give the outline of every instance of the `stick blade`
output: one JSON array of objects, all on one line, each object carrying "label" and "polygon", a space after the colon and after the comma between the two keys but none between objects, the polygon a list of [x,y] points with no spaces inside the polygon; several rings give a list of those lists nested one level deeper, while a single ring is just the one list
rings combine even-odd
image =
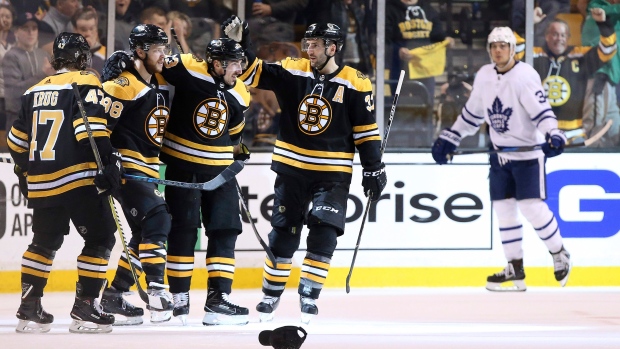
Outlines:
[{"label": "stick blade", "polygon": [[605,135],[611,127],[613,123],[613,120],[609,119],[606,123],[597,133],[586,140],[584,141],[583,145],[587,147],[591,145],[597,141]]},{"label": "stick blade", "polygon": [[234,178],[244,167],[245,163],[241,160],[236,160],[219,174],[217,177],[210,181],[203,184],[203,188],[201,189],[208,191],[213,190],[219,187],[223,184]]}]

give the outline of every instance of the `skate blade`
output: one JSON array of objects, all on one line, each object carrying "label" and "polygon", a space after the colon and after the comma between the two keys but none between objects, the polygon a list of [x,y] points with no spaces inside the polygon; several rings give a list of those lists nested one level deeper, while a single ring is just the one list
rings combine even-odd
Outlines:
[{"label": "skate blade", "polygon": [[182,325],[183,326],[187,326],[187,316],[188,315],[184,314],[182,315],[174,316],[177,318],[181,321]]},{"label": "skate blade", "polygon": [[263,313],[259,312],[259,318],[260,322],[271,322],[274,318],[275,312],[267,313]]},{"label": "skate blade", "polygon": [[524,280],[512,280],[513,286],[506,286],[505,284],[509,282],[503,283],[499,283],[487,282],[486,289],[493,292],[522,292],[526,291],[526,286]]},{"label": "skate blade", "polygon": [[97,324],[90,322],[79,320],[74,319],[71,324],[69,328],[69,332],[74,333],[96,334],[101,333],[108,333],[112,332],[112,325],[110,324],[107,325],[103,324]]},{"label": "skate blade", "polygon": [[249,323],[249,315],[227,315],[215,313],[205,313],[202,323],[206,326],[221,325],[244,325]]},{"label": "skate blade", "polygon": [[51,324],[41,324],[28,320],[19,320],[18,324],[15,331],[19,333],[31,333],[35,334],[40,333],[45,333],[49,332],[51,328]]},{"label": "skate blade", "polygon": [[115,320],[113,326],[130,326],[139,325],[143,324],[143,318],[139,316],[135,317],[125,317],[122,315],[118,314],[114,314]]},{"label": "skate blade", "polygon": [[561,287],[563,287],[567,284],[570,273],[572,269],[572,261],[569,262],[569,267],[568,271],[566,275],[563,279],[559,280]]},{"label": "skate blade", "polygon": [[150,310],[150,322],[155,324],[169,321],[172,317],[172,311],[160,311]]},{"label": "skate blade", "polygon": [[301,316],[301,322],[304,324],[308,325],[312,319],[315,315],[316,314],[303,313],[302,311]]}]

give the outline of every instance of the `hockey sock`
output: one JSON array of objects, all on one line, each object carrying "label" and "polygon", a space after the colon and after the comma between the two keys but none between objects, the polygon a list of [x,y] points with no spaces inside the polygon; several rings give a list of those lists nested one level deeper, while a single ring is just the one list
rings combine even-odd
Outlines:
[{"label": "hockey sock", "polygon": [[561,250],[563,243],[558,224],[553,213],[545,202],[540,199],[528,199],[519,201],[519,208],[528,221],[531,223],[540,238],[545,244],[548,250],[553,253],[556,253]]},{"label": "hockey sock", "polygon": [[188,292],[190,289],[191,279],[193,274],[194,264],[194,256],[192,251],[192,256],[185,256],[167,255],[166,272],[167,275],[171,293],[177,293]]},{"label": "hockey sock", "polygon": [[29,245],[22,258],[21,271],[21,282],[32,286],[31,290],[28,292],[27,296],[32,297],[43,297],[43,289],[45,288],[52,266],[56,251],[45,248],[34,244]]},{"label": "hockey sock", "polygon": [[331,259],[326,257],[307,252],[307,253],[302,265],[300,283],[298,289],[298,293],[303,296],[318,299],[320,293],[328,273],[330,265]]},{"label": "hockey sock", "polygon": [[143,270],[146,275],[146,280],[147,286],[150,282],[154,282],[162,284],[164,283],[164,274],[165,270],[167,253],[163,242],[157,241],[144,240],[139,244],[140,256],[140,260]]},{"label": "hockey sock", "polygon": [[228,230],[221,230],[219,231],[213,231],[208,233],[209,242],[207,248],[206,261],[205,261],[208,273],[208,287],[213,288],[226,293],[230,293],[235,270],[235,261],[234,250],[236,239],[238,235],[238,231]]},{"label": "hockey sock", "polygon": [[82,296],[96,298],[98,297],[106,277],[106,273],[111,251],[104,247],[94,248],[88,247],[84,247],[81,254],[77,257],[78,271],[78,282],[82,287]]},{"label": "hockey sock", "polygon": [[276,256],[276,266],[273,265],[270,260],[266,256],[263,274],[263,285],[262,290],[265,295],[276,297],[280,297],[285,288],[286,282],[288,281],[292,267],[292,258],[284,258]]},{"label": "hockey sock", "polygon": [[[134,280],[130,268],[127,256],[124,251],[121,252],[121,256],[119,260],[118,265],[112,285],[116,289],[124,292],[129,291],[130,287],[134,285]],[[139,279],[143,271],[142,270],[142,266],[138,254],[136,250],[128,246],[128,250],[130,254],[130,260],[134,267],[137,276]]]},{"label": "hockey sock", "polygon": [[505,256],[508,261],[518,260],[523,258],[522,242],[523,234],[523,227],[519,218],[517,202],[515,199],[507,199],[505,200],[501,200],[493,201],[493,207],[497,215],[499,223],[500,236]]}]

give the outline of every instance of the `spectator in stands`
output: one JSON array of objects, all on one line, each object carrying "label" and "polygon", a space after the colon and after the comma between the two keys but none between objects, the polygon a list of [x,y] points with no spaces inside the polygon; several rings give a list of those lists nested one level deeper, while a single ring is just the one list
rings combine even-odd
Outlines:
[{"label": "spectator in stands", "polygon": [[[187,14],[177,11],[172,11],[167,14],[168,23],[169,21],[171,28],[174,28],[178,39],[178,45],[180,45],[184,53],[190,53],[191,51],[187,41],[192,32],[192,23],[190,18]],[[177,43],[171,42],[173,54],[180,53],[177,47]],[[173,36],[170,40],[174,41],[176,40]]]},{"label": "spectator in stands", "polygon": [[[596,146],[618,146],[620,141],[620,110],[617,103],[620,90],[616,87],[620,80],[620,55],[616,54],[609,62],[601,67],[588,82],[586,96],[584,104],[584,129],[588,134],[591,126],[594,132],[608,120],[613,120],[612,128],[604,135],[600,142],[596,142]],[[582,45],[587,46],[598,46],[600,39],[600,31],[589,11],[593,8],[600,8],[604,10],[614,26],[616,37],[620,37],[620,0],[591,0],[586,6],[586,16],[582,31]]]},{"label": "spectator in stands", "polygon": [[[13,37],[10,34],[10,32],[15,15],[14,10],[11,5],[0,5],[0,65],[6,54],[14,45]],[[5,103],[4,80],[2,69],[0,69],[0,130],[4,130],[6,117],[5,112]],[[1,149],[0,152],[6,152],[6,149]]]},{"label": "spectator in stands", "polygon": [[[545,45],[541,47],[534,47],[534,67],[541,77],[544,91],[540,91],[543,99],[545,95],[558,119],[558,127],[564,131],[569,142],[578,142],[588,138],[592,131],[594,126],[590,117],[584,119],[586,88],[586,81],[593,77],[594,73],[613,58],[617,50],[616,39],[613,26],[607,17],[605,11],[599,8],[592,8],[591,14],[600,32],[600,44],[595,47],[578,47],[568,46],[567,42],[570,37],[569,24],[560,19],[555,19],[550,22],[545,33]],[[523,58],[523,52],[517,52],[516,58]],[[523,40],[518,37],[517,43]]]},{"label": "spectator in stands", "polygon": [[27,13],[32,13],[37,19],[42,20],[46,14],[49,8],[48,0],[10,0],[9,2],[14,9],[16,14]]},{"label": "spectator in stands", "polygon": [[346,38],[342,50],[342,54],[336,56],[336,60],[339,66],[345,64],[358,70],[370,76],[373,72],[370,60],[371,55],[368,43],[367,28],[365,23],[364,0],[309,0],[308,5],[305,11],[306,20],[308,24],[322,22],[333,23],[339,26],[346,34]]},{"label": "spectator in stands", "polygon": [[[534,35],[534,46],[543,46],[545,43],[546,30],[552,20],[554,20],[557,14],[564,13],[570,13],[570,6],[571,0],[544,0],[538,1],[538,5],[546,16],[542,21],[536,24]],[[524,36],[525,28],[525,6],[526,0],[512,0],[512,11],[511,26],[520,36]]]},{"label": "spectator in stands", "polygon": [[86,8],[79,9],[71,19],[75,32],[80,34],[88,41],[92,55],[92,63],[91,67],[93,71],[97,73],[98,77],[101,74],[106,57],[106,48],[100,41],[98,29],[98,15],[96,10],[91,7],[84,7]]},{"label": "spectator in stands", "polygon": [[295,40],[294,31],[294,23],[297,13],[307,8],[308,0],[260,0],[258,1],[246,1],[246,16],[250,29],[251,40],[256,47],[276,41],[285,42],[291,42]]},{"label": "spectator in stands", "polygon": [[62,32],[73,32],[73,26],[71,23],[71,19],[80,7],[79,0],[50,0],[51,5],[52,5],[45,16],[42,21],[48,24],[53,29],[55,37]]},{"label": "spectator in stands", "polygon": [[[191,0],[175,0],[170,3],[170,9],[172,10],[181,12],[186,14],[192,18],[208,18],[213,20],[218,23],[217,27],[219,28],[219,24],[228,18],[233,14],[232,9],[224,5],[222,0],[199,1]],[[253,2],[250,0],[246,0],[246,4]],[[246,12],[246,18],[250,13]],[[208,39],[207,43],[211,41]]]},{"label": "spectator in stands", "polygon": [[132,0],[116,0],[115,3],[116,14],[115,27],[115,42],[119,42],[123,44],[123,46],[114,49],[129,51],[129,44],[127,39],[132,30],[138,23],[138,14],[129,10]]},{"label": "spectator in stands", "polygon": [[33,14],[29,13],[18,14],[14,22],[14,29],[16,45],[7,52],[1,64],[4,76],[6,111],[5,129],[9,129],[17,118],[20,107],[20,97],[27,89],[37,83],[45,77],[56,73],[49,61],[49,56],[46,51],[36,46],[38,41],[39,27],[41,23]]},{"label": "spectator in stands", "polygon": [[164,10],[158,7],[154,6],[143,9],[140,15],[139,19],[141,24],[150,24],[155,25],[163,29],[166,33],[171,47],[177,47],[175,40],[171,34],[170,27],[171,29],[171,23],[168,19]]},{"label": "spectator in stands", "polygon": [[[386,53],[386,62],[390,68],[390,80],[397,80],[402,68],[408,73],[409,62],[417,58],[409,52],[410,50],[446,40],[450,46],[454,46],[454,40],[446,35],[437,12],[425,0],[388,0],[386,10]],[[434,104],[435,80],[434,76],[416,79],[426,86],[429,97],[429,103]]]}]

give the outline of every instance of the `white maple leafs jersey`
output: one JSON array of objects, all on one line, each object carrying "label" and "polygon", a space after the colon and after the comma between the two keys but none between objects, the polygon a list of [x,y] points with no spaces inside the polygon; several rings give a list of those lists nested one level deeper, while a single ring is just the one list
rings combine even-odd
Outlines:
[{"label": "white maple leafs jersey", "polygon": [[[551,130],[558,127],[557,119],[548,102],[538,74],[530,65],[518,61],[513,68],[504,73],[497,73],[494,64],[487,64],[478,71],[474,81],[472,93],[461,113],[455,122],[451,129],[460,133],[462,137],[475,134],[479,127],[485,122],[489,125],[490,138],[495,150],[507,147],[530,146],[541,144],[545,141],[545,134]],[[525,160],[545,156],[540,149],[528,152],[503,153],[501,157],[511,160]]]}]

